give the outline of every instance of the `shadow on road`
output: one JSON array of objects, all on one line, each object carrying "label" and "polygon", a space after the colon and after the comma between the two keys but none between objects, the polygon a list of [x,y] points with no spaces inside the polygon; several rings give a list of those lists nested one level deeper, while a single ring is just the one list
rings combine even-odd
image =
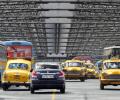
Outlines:
[{"label": "shadow on road", "polygon": [[79,80],[66,80],[66,82],[82,82]]},{"label": "shadow on road", "polygon": [[116,91],[120,91],[120,88],[105,88],[104,90]]},{"label": "shadow on road", "polygon": [[65,94],[58,92],[59,91],[55,92],[51,92],[53,91],[49,92],[44,92],[40,91],[42,92],[38,91],[35,91],[34,95],[35,94],[63,94],[63,95],[66,94],[71,94],[68,92],[63,93]]},{"label": "shadow on road", "polygon": [[52,93],[57,94],[62,94],[59,92],[38,92],[38,91],[33,94],[54,94]]},{"label": "shadow on road", "polygon": [[31,90],[25,89],[9,89],[6,91],[29,91]]}]

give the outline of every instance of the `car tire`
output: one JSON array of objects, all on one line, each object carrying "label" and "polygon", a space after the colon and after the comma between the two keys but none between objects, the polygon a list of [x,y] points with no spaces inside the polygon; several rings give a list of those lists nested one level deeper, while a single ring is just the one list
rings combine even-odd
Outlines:
[{"label": "car tire", "polygon": [[4,92],[5,91],[8,90],[8,86],[3,85],[2,87]]},{"label": "car tire", "polygon": [[30,90],[31,94],[34,94],[35,92],[34,88],[31,87]]},{"label": "car tire", "polygon": [[100,89],[103,90],[104,90],[104,84],[100,83]]},{"label": "car tire", "polygon": [[86,81],[88,78],[86,74],[85,77]]},{"label": "car tire", "polygon": [[80,78],[81,82],[85,82],[85,78],[81,78],[81,80]]},{"label": "car tire", "polygon": [[26,89],[27,87],[29,92],[30,90],[30,85],[28,86],[25,85]]},{"label": "car tire", "polygon": [[60,88],[60,93],[65,93],[65,87],[61,89]]}]

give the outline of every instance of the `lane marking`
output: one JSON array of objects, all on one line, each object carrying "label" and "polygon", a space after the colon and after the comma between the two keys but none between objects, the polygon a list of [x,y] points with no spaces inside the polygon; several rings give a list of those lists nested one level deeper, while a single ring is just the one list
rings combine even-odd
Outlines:
[{"label": "lane marking", "polygon": [[55,100],[55,97],[56,93],[55,95],[56,90],[53,90],[52,96],[52,100]]}]

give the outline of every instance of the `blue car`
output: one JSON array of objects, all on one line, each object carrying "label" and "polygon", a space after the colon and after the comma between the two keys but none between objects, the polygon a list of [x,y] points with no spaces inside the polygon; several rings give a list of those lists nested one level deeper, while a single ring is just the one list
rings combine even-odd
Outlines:
[{"label": "blue car", "polygon": [[60,67],[60,65],[52,63],[47,63],[43,64],[39,64],[39,66],[35,66],[35,68],[32,72],[31,77],[30,90],[32,94],[36,91],[34,90],[45,89],[59,89],[61,93],[65,93],[65,78],[64,73]]}]

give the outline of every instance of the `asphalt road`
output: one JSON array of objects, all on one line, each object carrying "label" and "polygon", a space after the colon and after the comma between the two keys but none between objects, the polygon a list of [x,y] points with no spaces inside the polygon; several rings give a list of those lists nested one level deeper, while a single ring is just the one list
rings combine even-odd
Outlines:
[{"label": "asphalt road", "polygon": [[36,91],[36,93],[35,94],[31,94],[30,91],[29,91],[24,87],[12,87],[7,91],[2,91],[4,90],[0,89],[0,100],[120,100],[120,86],[107,86],[106,85],[105,90],[100,90],[99,87],[99,80],[97,79],[89,79],[84,82],[82,82],[74,80],[66,81],[66,93],[64,94],[59,93],[59,90],[42,90]]}]

